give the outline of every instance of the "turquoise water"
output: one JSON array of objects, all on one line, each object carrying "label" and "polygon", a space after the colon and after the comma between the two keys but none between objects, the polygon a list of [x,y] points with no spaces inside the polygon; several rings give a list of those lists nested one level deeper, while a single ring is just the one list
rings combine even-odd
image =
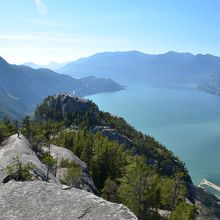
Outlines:
[{"label": "turquoise water", "polygon": [[104,93],[85,97],[92,100],[98,105],[100,109],[123,117],[132,125],[139,130],[154,137],[171,150],[186,164],[193,181],[196,185],[204,178],[208,179],[216,184],[220,185],[220,162],[219,158],[220,154],[220,97],[215,96],[195,89],[181,89],[160,87],[143,84],[133,84],[128,86],[126,90],[113,93]]}]

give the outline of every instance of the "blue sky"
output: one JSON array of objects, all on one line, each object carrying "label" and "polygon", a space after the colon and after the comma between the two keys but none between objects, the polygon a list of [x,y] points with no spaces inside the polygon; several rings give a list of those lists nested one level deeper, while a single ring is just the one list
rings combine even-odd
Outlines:
[{"label": "blue sky", "polygon": [[220,56],[220,0],[0,0],[0,55],[12,63],[20,63],[31,61],[40,64],[45,64],[51,61],[56,61],[61,62],[74,60],[81,57],[104,51],[116,51],[139,50],[146,53],[163,53],[168,51],[191,52],[195,54],[200,53],[204,54],[208,53]]}]

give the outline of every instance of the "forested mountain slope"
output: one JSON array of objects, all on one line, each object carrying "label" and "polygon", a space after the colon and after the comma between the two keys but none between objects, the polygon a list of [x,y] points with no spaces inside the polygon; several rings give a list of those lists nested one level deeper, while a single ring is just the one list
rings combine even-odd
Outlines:
[{"label": "forested mountain slope", "polygon": [[[124,204],[134,212],[140,220],[151,219],[169,219],[173,220],[182,219],[218,219],[220,215],[219,211],[220,207],[218,198],[205,192],[201,189],[196,188],[193,184],[185,166],[175,155],[164,146],[155,140],[154,138],[137,131],[122,118],[100,111],[98,107],[91,101],[67,94],[58,94],[53,96],[49,96],[35,109],[35,119],[31,121],[28,116],[23,119],[20,128],[21,133],[30,141],[32,148],[38,157],[48,168],[53,175],[58,175],[60,169],[64,174],[62,182],[71,187],[75,186],[79,187],[80,181],[84,181],[82,174],[77,164],[65,159],[60,161],[58,167],[56,161],[59,157],[56,153],[57,146],[63,147],[84,161],[96,187],[103,198],[112,202]],[[5,117],[0,126],[0,142],[17,131],[19,125],[15,122],[11,123]],[[12,177],[19,179],[19,172],[15,172]],[[45,152],[43,146],[47,146],[49,150]],[[21,180],[24,180],[24,175]]]},{"label": "forested mountain slope", "polygon": [[95,79],[103,84],[109,85],[104,90],[100,83],[95,83],[93,78],[90,83],[89,77],[84,84],[84,80],[80,81],[69,76],[60,74],[48,69],[33,69],[29,67],[22,65],[21,66],[8,64],[4,59],[0,57],[0,103],[1,107],[0,112],[0,119],[5,115],[13,119],[21,119],[26,114],[30,114],[35,110],[36,104],[42,101],[44,97],[49,95],[58,93],[63,92],[67,92],[71,93],[75,92],[78,95],[87,95],[105,91],[106,92],[113,91],[117,91],[124,88],[113,81],[110,81],[106,79]]},{"label": "forested mountain slope", "polygon": [[[197,190],[194,186],[184,164],[170,151],[153,138],[149,136],[137,131],[132,127],[122,118],[100,111],[96,105],[90,101],[65,94],[59,94],[59,95],[47,97],[42,104],[37,107],[35,113],[35,119],[39,122],[47,122],[51,121],[51,125],[63,123],[67,130],[62,130],[59,137],[53,139],[54,143],[62,145],[73,151],[78,156],[87,163],[96,186],[101,192],[103,197],[114,202],[121,202],[126,205],[141,219],[148,219],[155,218],[155,214],[159,216],[157,209],[166,210],[171,213],[171,219],[176,219],[175,216],[189,216],[185,219],[192,219],[195,212],[195,206],[192,204],[197,204]],[[212,216],[219,215],[218,211],[219,207],[215,200],[213,209],[207,208],[206,216]],[[58,131],[53,130],[55,137]],[[186,203],[187,199],[192,202]]]}]

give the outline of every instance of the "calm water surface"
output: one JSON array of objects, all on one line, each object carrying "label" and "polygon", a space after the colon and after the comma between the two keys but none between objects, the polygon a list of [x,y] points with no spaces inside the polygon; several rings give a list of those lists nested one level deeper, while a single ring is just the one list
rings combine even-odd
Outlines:
[{"label": "calm water surface", "polygon": [[220,162],[219,158],[220,154],[220,97],[215,96],[204,92],[193,89],[179,89],[151,86],[144,84],[133,84],[128,86],[126,90],[113,93],[104,93],[85,97],[93,101],[98,105],[100,109],[123,117],[132,125],[139,130],[154,137],[171,150],[185,163],[193,180],[194,184],[198,184],[204,177],[220,186]]}]

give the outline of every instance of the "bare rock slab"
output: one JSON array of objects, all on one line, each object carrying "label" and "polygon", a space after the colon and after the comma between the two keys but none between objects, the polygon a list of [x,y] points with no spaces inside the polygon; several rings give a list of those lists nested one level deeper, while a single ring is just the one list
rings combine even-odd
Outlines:
[{"label": "bare rock slab", "polygon": [[28,182],[19,182],[12,181],[0,185],[0,220],[10,220],[14,219],[19,220],[69,220],[75,220],[79,219],[84,220],[137,220],[137,217],[126,207],[120,204],[111,203],[100,198],[91,193],[81,190],[73,188],[68,190],[62,190],[61,186],[56,184],[38,181]]}]

